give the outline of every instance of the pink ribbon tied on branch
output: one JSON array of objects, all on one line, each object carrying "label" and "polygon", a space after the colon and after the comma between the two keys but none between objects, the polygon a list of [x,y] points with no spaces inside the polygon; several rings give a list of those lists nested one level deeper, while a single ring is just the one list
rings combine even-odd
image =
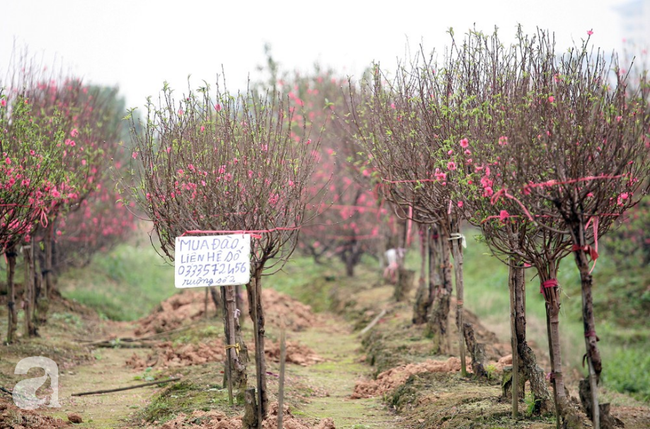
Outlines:
[{"label": "pink ribbon tied on branch", "polygon": [[508,193],[506,188],[503,188],[493,194],[490,201],[492,205],[495,205],[496,203],[502,196],[513,200],[521,207],[526,216],[530,221],[535,222],[533,217],[521,201],[512,195]]},{"label": "pink ribbon tied on branch", "polygon": [[572,252],[583,251],[589,255],[594,263],[593,264],[589,274],[591,274],[595,268],[596,262],[599,256],[598,251],[598,226],[599,220],[598,216],[593,216],[595,217],[591,217],[585,226],[585,229],[587,229],[591,223],[593,229],[594,243],[594,247],[588,246],[590,245],[581,246],[574,244],[572,247]]},{"label": "pink ribbon tied on branch", "polygon": [[545,289],[550,288],[556,287],[558,286],[558,282],[557,279],[549,279],[541,283],[540,288],[540,293],[542,293],[543,294]]}]

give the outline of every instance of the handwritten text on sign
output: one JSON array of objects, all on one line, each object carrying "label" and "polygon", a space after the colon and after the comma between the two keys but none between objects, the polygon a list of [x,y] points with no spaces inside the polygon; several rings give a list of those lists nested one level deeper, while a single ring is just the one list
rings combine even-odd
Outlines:
[{"label": "handwritten text on sign", "polygon": [[250,280],[250,235],[246,234],[192,237],[176,237],[175,242],[175,288],[201,287],[229,285],[240,285],[247,284]]}]

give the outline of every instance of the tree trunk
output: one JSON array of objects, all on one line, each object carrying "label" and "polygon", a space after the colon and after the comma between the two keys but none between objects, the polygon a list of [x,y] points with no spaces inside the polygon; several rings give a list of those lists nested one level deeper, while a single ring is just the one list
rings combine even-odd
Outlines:
[{"label": "tree trunk", "polygon": [[551,411],[553,408],[551,404],[551,396],[548,390],[544,372],[537,364],[536,357],[532,349],[528,346],[526,336],[526,303],[525,305],[526,298],[524,269],[520,264],[516,264],[510,268],[513,272],[512,275],[515,306],[515,327],[515,331],[518,355],[521,369],[523,370],[524,375],[529,382],[531,391],[534,399],[533,415],[539,415]]},{"label": "tree trunk", "polygon": [[421,299],[416,299],[413,321],[415,325],[426,323],[430,316],[431,308],[437,296],[442,289],[441,280],[442,276],[440,274],[442,270],[440,258],[440,248],[439,244],[440,240],[436,226],[432,225],[427,236],[428,247],[429,279],[425,289],[418,291],[425,296]]},{"label": "tree trunk", "polygon": [[242,421],[242,425],[243,429],[256,429],[260,427],[262,423],[259,421],[259,417],[258,406],[256,402],[255,388],[250,388],[245,391],[244,414]]},{"label": "tree trunk", "polygon": [[432,295],[429,286],[431,282],[427,282],[426,263],[428,258],[427,254],[428,246],[428,227],[425,225],[420,225],[420,254],[421,258],[420,275],[418,282],[418,287],[416,293],[413,311],[412,324],[422,324],[426,322],[426,317],[430,308]]},{"label": "tree trunk", "polygon": [[560,293],[557,282],[557,267],[556,262],[552,261],[548,263],[547,270],[537,270],[542,284],[541,291],[544,295],[546,304],[547,324],[549,347],[549,352],[551,363],[551,380],[554,391],[554,396],[558,421],[557,424],[559,429],[561,419],[563,425],[568,428],[579,427],[579,419],[571,407],[566,394],[566,390],[563,377],[559,323],[560,301]]},{"label": "tree trunk", "polygon": [[461,240],[463,239],[459,237],[452,240],[452,245],[454,261],[454,275],[455,281],[457,302],[456,307],[456,322],[459,336],[458,341],[459,352],[461,364],[461,375],[466,378],[467,374],[465,352],[465,344],[463,332],[464,300],[463,267],[463,258]]},{"label": "tree trunk", "polygon": [[413,282],[415,275],[415,271],[407,269],[400,267],[398,270],[398,281],[396,285],[395,285],[393,298],[398,302],[400,302],[408,299],[408,296],[411,291],[413,286]]},{"label": "tree trunk", "polygon": [[511,384],[512,394],[512,418],[516,419],[519,413],[518,409],[519,397],[521,392],[519,392],[519,372],[520,370],[519,365],[518,340],[516,330],[517,307],[516,302],[516,270],[518,269],[516,259],[511,257],[509,261],[509,284],[510,306],[511,339],[512,359],[512,380]]},{"label": "tree trunk", "polygon": [[46,229],[44,240],[45,262],[45,268],[44,272],[45,280],[45,286],[43,292],[44,298],[49,299],[51,298],[54,288],[53,263],[53,250],[54,228],[55,219],[51,219]]},{"label": "tree trunk", "polygon": [[209,299],[208,296],[210,292],[209,293],[208,287],[205,288],[204,301],[204,319],[208,320],[208,303]]},{"label": "tree trunk", "polygon": [[351,277],[355,276],[354,275],[354,267],[355,267],[353,255],[351,250],[344,254],[346,276]]},{"label": "tree trunk", "polygon": [[448,320],[450,308],[450,299],[452,292],[450,253],[449,242],[444,236],[439,242],[441,251],[440,254],[440,263],[441,287],[436,297],[428,324],[427,331],[433,338],[433,354],[445,354],[448,350]]},{"label": "tree trunk", "polygon": [[[42,252],[38,252],[38,269],[36,269],[36,256],[33,261],[34,267],[34,302],[33,321],[36,326],[45,323],[49,305],[49,301],[43,297],[44,289],[44,280],[43,273],[44,261],[42,256]],[[42,313],[45,316],[41,316]]]},{"label": "tree trunk", "polygon": [[[613,429],[617,427],[624,427],[624,423],[610,414],[610,406],[609,402],[604,404],[599,404],[599,410],[600,421],[599,421],[601,429]],[[581,402],[585,408],[586,415],[591,419],[593,419],[593,411],[590,407],[592,403],[590,399],[592,395],[589,379],[582,379],[579,383],[579,394]]]},{"label": "tree trunk", "polygon": [[471,356],[472,360],[472,370],[476,378],[487,379],[488,374],[485,368],[485,344],[477,343],[473,327],[471,323],[465,322],[462,331],[467,347],[467,349]]},{"label": "tree trunk", "polygon": [[54,227],[55,219],[50,219],[45,231],[43,244],[44,248],[44,269],[42,269],[43,280],[39,296],[39,302],[37,302],[38,310],[38,318],[40,323],[45,323],[47,320],[47,315],[49,308],[49,303],[53,293],[54,289],[53,258],[53,245]]},{"label": "tree trunk", "polygon": [[34,276],[33,245],[31,244],[23,246],[24,270],[24,300],[24,337],[32,337],[37,336],[37,331],[32,319],[34,306],[34,296],[35,292],[34,287]]},{"label": "tree trunk", "polygon": [[[223,311],[224,307],[222,302],[221,301],[222,298],[218,292],[216,287],[208,287],[211,298],[212,301],[215,306],[216,313],[216,317],[220,313],[218,312]],[[206,317],[207,315],[207,306],[206,308]],[[223,291],[222,289],[222,293],[223,295]]]},{"label": "tree trunk", "polygon": [[234,286],[222,286],[224,314],[224,328],[226,341],[227,359],[225,363],[226,366],[224,374],[224,378],[226,378],[229,394],[235,397],[238,403],[244,403],[244,396],[247,385],[246,362],[242,362],[241,355],[241,341],[237,337],[236,328],[238,315],[237,314],[236,302]]},{"label": "tree trunk", "polygon": [[583,403],[583,408],[592,410],[593,414],[589,414],[592,419],[595,429],[600,429],[600,408],[598,404],[598,386],[600,374],[602,370],[602,362],[597,344],[598,338],[595,331],[595,321],[593,309],[593,299],[592,294],[593,278],[589,271],[588,263],[585,251],[579,250],[574,252],[576,264],[579,270],[581,279],[582,301],[582,314],[586,352],[589,374],[587,378],[590,385],[590,404]]},{"label": "tree trunk", "polygon": [[266,375],[266,365],[264,349],[265,329],[265,319],[262,302],[261,275],[260,268],[255,270],[248,287],[249,313],[253,322],[254,327],[255,353],[257,384],[257,396],[258,424],[260,425],[267,415],[268,409],[268,397]]},{"label": "tree trunk", "polygon": [[17,324],[17,311],[15,303],[16,297],[16,292],[14,280],[16,260],[17,255],[15,245],[11,244],[8,248],[5,253],[7,268],[7,277],[8,299],[7,303],[8,311],[7,343],[12,343],[16,340]]},{"label": "tree trunk", "polygon": [[342,258],[345,265],[346,273],[347,277],[353,277],[355,266],[359,263],[360,251],[359,244],[356,239],[352,239],[346,244],[342,254]]},{"label": "tree trunk", "polygon": [[[235,285],[236,303],[237,308],[241,314],[245,313],[244,312],[244,304],[242,291],[242,287],[241,285],[237,285],[236,287]],[[237,319],[238,321],[237,325],[240,326],[239,319]]]}]

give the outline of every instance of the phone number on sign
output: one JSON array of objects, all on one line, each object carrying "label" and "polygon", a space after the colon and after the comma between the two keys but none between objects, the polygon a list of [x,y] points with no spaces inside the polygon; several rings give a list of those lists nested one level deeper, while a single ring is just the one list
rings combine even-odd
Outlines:
[{"label": "phone number on sign", "polygon": [[233,264],[225,264],[227,263],[216,264],[206,263],[208,264],[186,265],[179,265],[177,275],[187,278],[192,278],[201,276],[204,277],[222,275],[242,274],[248,272],[248,267],[246,263],[242,262],[240,262]]}]

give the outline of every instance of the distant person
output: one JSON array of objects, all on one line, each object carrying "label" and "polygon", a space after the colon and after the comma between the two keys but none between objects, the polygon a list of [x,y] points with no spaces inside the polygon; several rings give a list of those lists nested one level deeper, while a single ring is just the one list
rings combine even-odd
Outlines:
[{"label": "distant person", "polygon": [[385,257],[387,264],[386,268],[384,270],[383,277],[391,283],[395,284],[397,282],[397,278],[399,263],[404,258],[406,249],[402,248],[395,249],[390,249],[385,252]]}]

